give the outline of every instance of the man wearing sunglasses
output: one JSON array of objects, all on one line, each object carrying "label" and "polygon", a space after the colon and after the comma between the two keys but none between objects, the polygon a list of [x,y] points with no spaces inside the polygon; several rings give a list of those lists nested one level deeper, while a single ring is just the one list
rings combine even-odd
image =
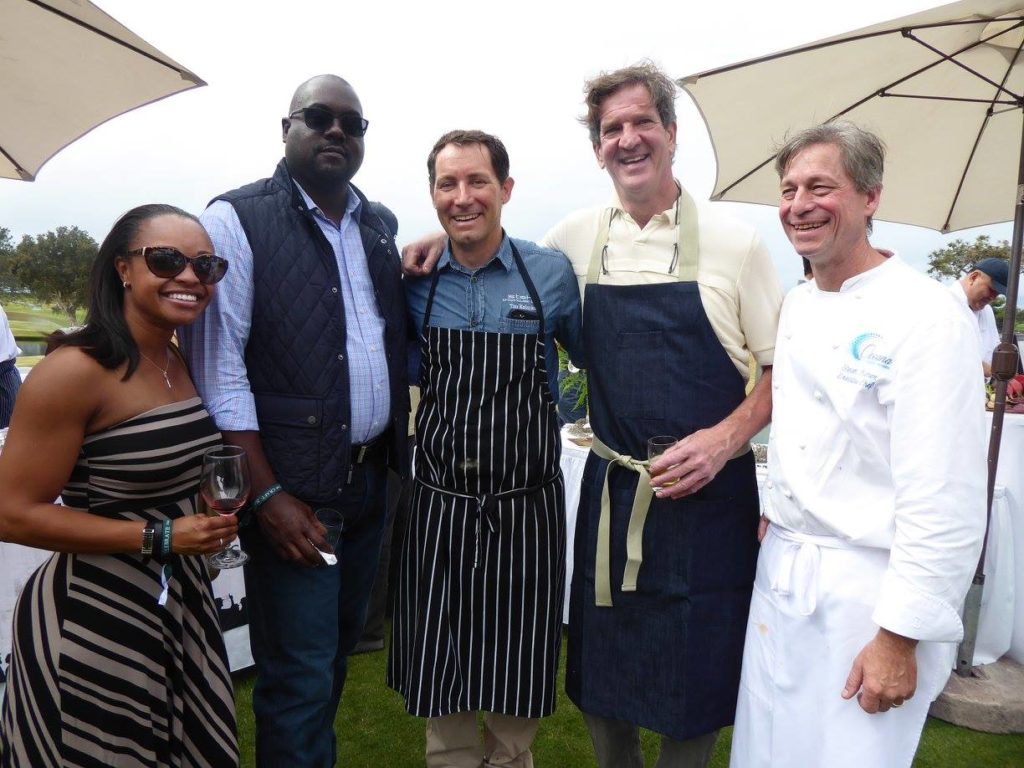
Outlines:
[{"label": "man wearing sunglasses", "polygon": [[[350,183],[362,163],[367,122],[353,87],[339,77],[324,74],[300,85],[281,124],[286,153],[273,176],[217,197],[202,216],[218,253],[227,257],[232,267],[203,319],[183,334],[197,386],[226,441],[246,449],[253,481],[252,519],[241,537],[251,559],[245,570],[251,646],[257,670],[253,701],[256,720],[257,766],[323,768],[336,764],[333,723],[345,679],[346,659],[359,637],[376,568],[384,519],[387,465],[403,470],[408,402],[405,368],[405,303],[393,234],[362,193]],[[321,507],[336,508],[345,519],[336,565],[327,568],[318,550],[331,551],[311,510]]]}]

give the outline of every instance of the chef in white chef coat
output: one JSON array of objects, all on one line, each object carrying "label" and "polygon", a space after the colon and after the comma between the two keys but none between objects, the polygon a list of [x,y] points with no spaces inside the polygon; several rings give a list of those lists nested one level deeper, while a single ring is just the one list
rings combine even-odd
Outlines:
[{"label": "chef in white chef coat", "polygon": [[944,687],[962,631],[960,609],[979,556],[984,527],[986,478],[981,377],[962,361],[979,357],[978,333],[949,290],[868,242],[872,216],[880,202],[884,147],[875,136],[848,123],[831,123],[796,134],[781,150],[776,163],[781,179],[780,222],[797,252],[812,263],[815,280],[792,289],[783,306],[774,362],[773,415],[762,544],[748,624],[731,768],[910,767],[930,703]]}]

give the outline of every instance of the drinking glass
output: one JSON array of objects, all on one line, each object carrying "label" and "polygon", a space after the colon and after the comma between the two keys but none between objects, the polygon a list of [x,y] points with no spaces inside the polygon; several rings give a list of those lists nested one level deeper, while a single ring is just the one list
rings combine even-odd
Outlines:
[{"label": "drinking glass", "polygon": [[[235,515],[246,502],[250,493],[250,483],[247,457],[244,449],[234,446],[222,446],[208,450],[204,453],[200,492],[210,512],[219,515]],[[243,565],[250,557],[239,548],[231,543],[222,551],[209,556],[207,561],[213,566],[220,569],[234,568]]]},{"label": "drinking glass", "polygon": [[[648,460],[652,463],[663,454],[678,441],[675,437],[664,435],[659,435],[648,438],[647,445],[647,450]],[[662,490],[663,487],[669,487],[675,484],[676,480],[670,480],[660,487],[654,487],[655,491]]]},{"label": "drinking glass", "polygon": [[314,511],[314,515],[318,521],[327,530],[324,537],[330,548],[330,554],[335,553],[343,529],[344,521],[342,514],[338,511],[332,508],[319,508]]}]

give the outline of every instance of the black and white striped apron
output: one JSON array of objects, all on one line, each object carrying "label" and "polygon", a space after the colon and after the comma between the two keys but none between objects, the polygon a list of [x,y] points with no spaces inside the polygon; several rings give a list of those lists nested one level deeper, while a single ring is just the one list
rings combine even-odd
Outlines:
[{"label": "black and white striped apron", "polygon": [[514,244],[511,251],[538,315],[535,333],[493,333],[431,327],[428,322],[440,272],[435,272],[423,320],[420,405],[417,416],[416,480],[397,587],[388,684],[403,695],[411,715],[436,717],[462,711],[482,710],[523,717],[544,717],[554,709],[564,587],[565,535],[564,488],[559,466],[560,442],[557,418],[546,375],[543,308]]}]

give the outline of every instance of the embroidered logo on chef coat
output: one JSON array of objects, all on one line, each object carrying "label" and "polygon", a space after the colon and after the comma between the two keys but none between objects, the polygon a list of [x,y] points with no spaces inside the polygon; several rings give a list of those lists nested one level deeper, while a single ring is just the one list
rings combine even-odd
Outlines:
[{"label": "embroidered logo on chef coat", "polygon": [[880,373],[891,368],[893,361],[892,357],[886,354],[882,336],[877,333],[870,332],[861,334],[854,338],[849,347],[850,357],[843,365],[837,377],[840,380],[855,384],[865,389],[869,389],[874,386]]}]

